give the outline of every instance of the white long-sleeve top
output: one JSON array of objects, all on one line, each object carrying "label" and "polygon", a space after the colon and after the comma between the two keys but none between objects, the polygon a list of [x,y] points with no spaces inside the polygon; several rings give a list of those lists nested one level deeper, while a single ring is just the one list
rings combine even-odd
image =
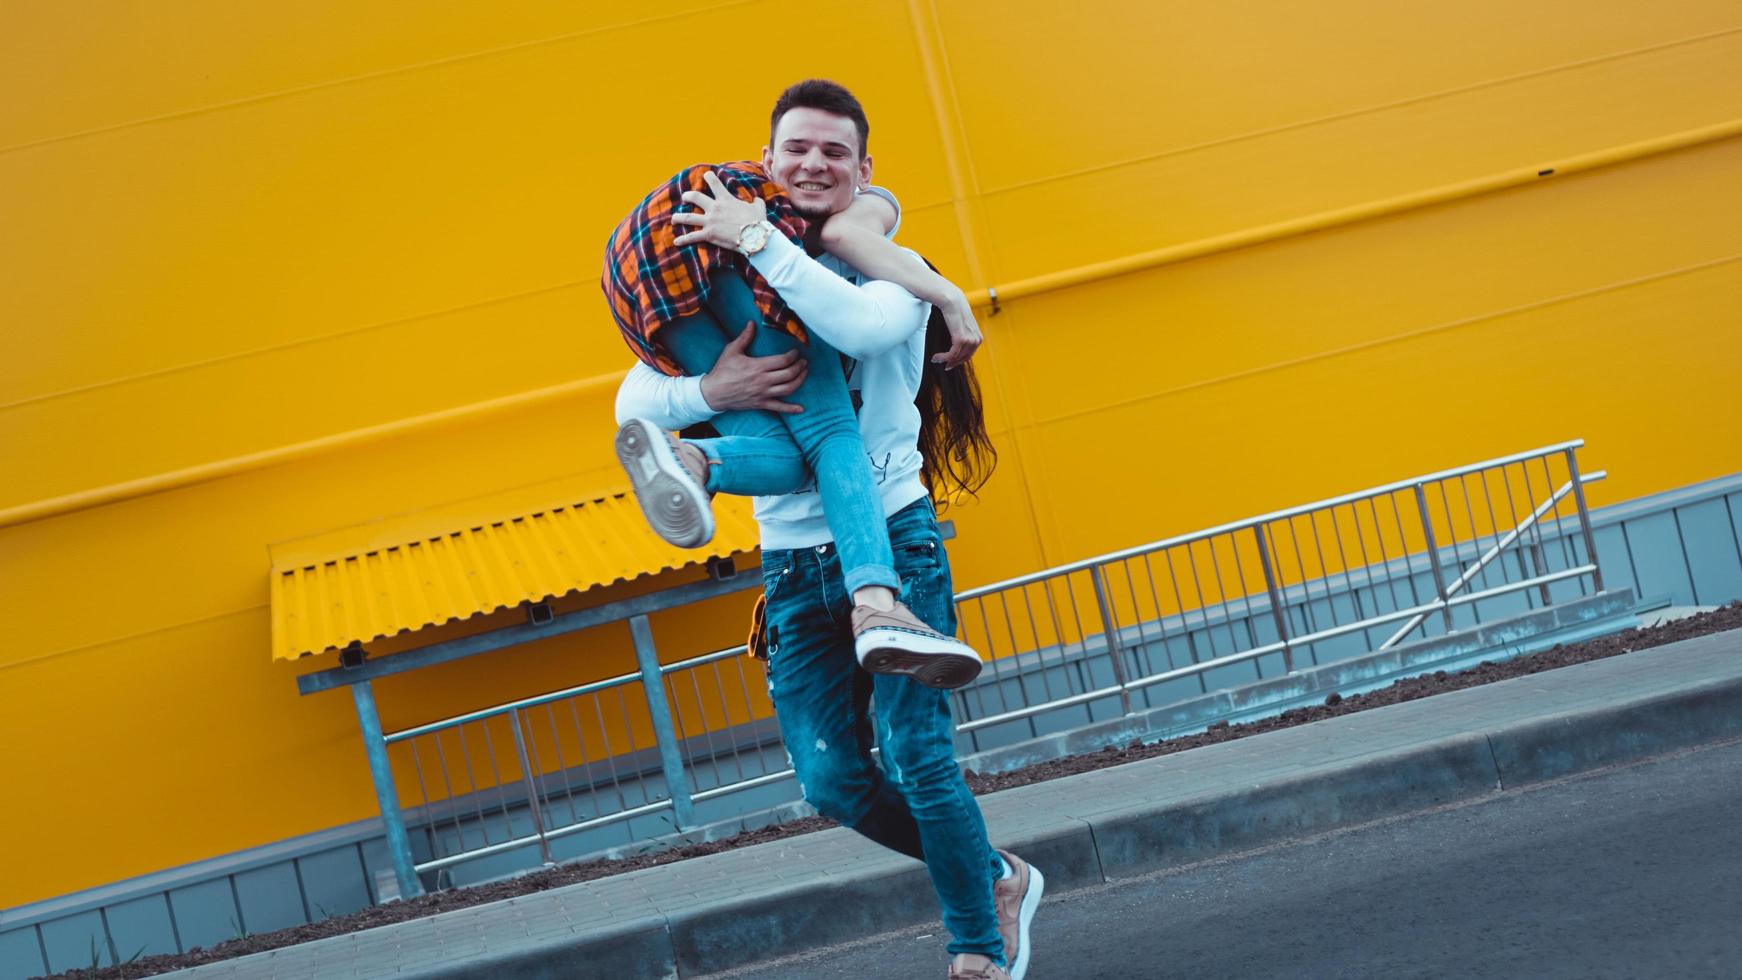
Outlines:
[{"label": "white long-sleeve top", "polygon": [[[860,427],[886,516],[890,516],[927,494],[918,476],[923,461],[918,450],[919,415],[915,402],[924,365],[924,337],[931,306],[894,283],[870,279],[829,254],[814,259],[782,236],[775,236],[751,261],[811,330],[858,362],[848,379],[849,388],[861,392]],[[619,424],[633,417],[646,418],[667,429],[677,429],[709,420],[717,414],[702,396],[699,377],[672,378],[639,363],[625,376],[615,403]],[[819,495],[812,486],[785,496],[755,498],[753,506],[765,550],[813,547],[832,541]],[[924,264],[916,253],[907,252],[914,262]]]}]

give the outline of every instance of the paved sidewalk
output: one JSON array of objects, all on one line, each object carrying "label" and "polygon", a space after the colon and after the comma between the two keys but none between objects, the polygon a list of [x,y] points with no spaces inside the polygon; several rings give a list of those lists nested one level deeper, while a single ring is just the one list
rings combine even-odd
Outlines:
[{"label": "paved sidewalk", "polygon": [[[1735,631],[993,794],[981,800],[995,842],[1021,852],[1048,873],[1049,894],[1149,872],[1300,835],[1479,796],[1684,746],[1742,735],[1742,631]],[[179,972],[189,978],[480,977],[694,977],[819,945],[935,921],[937,907],[921,865],[881,850],[842,829],[722,853]]]}]

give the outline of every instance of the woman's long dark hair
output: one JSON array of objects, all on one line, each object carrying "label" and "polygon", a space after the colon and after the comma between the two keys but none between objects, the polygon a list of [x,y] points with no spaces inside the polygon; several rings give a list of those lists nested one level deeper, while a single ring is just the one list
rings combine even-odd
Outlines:
[{"label": "woman's long dark hair", "polygon": [[980,390],[971,360],[949,371],[932,361],[932,356],[950,349],[950,338],[943,314],[934,307],[927,325],[923,371],[916,402],[920,415],[920,428],[917,444],[923,458],[921,477],[935,502],[943,507],[962,494],[973,496],[990,477],[997,463],[997,453],[986,431]]}]

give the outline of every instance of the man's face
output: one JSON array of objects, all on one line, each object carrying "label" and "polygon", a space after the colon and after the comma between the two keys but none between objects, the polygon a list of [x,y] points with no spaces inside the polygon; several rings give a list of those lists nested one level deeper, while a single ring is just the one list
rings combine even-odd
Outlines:
[{"label": "man's face", "polygon": [[774,134],[774,144],[764,148],[763,161],[777,183],[781,184],[798,211],[808,216],[823,217],[845,209],[852,201],[856,187],[870,182],[872,164],[869,155],[861,158],[857,129],[852,119],[815,108],[801,107],[789,110],[782,116]]}]

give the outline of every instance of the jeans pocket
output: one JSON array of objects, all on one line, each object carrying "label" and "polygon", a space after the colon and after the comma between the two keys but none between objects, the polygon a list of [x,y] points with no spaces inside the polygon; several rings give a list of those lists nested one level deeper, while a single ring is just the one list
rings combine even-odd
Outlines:
[{"label": "jeans pocket", "polygon": [[763,552],[761,565],[765,596],[772,601],[780,586],[790,579],[793,567],[792,554],[788,551]]},{"label": "jeans pocket", "polygon": [[891,545],[895,560],[896,570],[905,579],[909,573],[918,573],[936,569],[940,564],[938,550],[939,546],[936,539],[930,536],[910,539],[893,541]]}]

